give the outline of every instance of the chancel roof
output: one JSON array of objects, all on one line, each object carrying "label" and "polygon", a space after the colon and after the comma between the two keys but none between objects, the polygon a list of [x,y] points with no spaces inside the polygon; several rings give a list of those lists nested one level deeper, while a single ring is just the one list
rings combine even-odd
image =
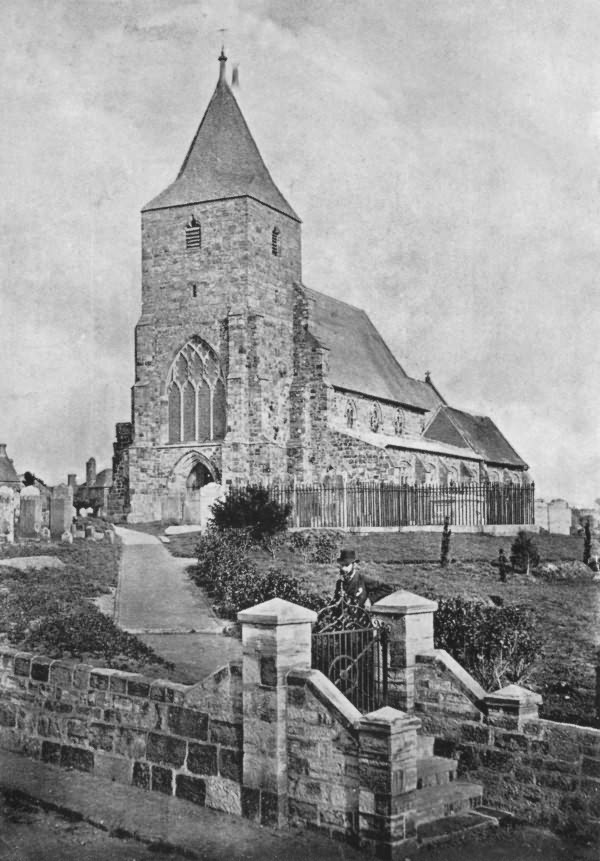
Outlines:
[{"label": "chancel roof", "polygon": [[300,220],[276,186],[261,156],[224,74],[225,57],[221,57],[221,75],[213,95],[175,181],[144,207],[144,211],[221,199],[249,196],[296,220]]},{"label": "chancel roof", "polygon": [[428,384],[409,377],[398,362],[365,312],[354,306],[309,288],[303,288],[309,302],[309,332],[315,336],[321,345],[329,349],[329,381],[335,387],[427,411],[436,409],[442,403],[434,389]]},{"label": "chancel roof", "polygon": [[502,466],[509,466],[527,469],[528,466],[512,447],[492,420],[486,416],[478,416],[447,406],[442,406],[432,420],[424,433],[425,438],[439,441],[456,446],[464,445],[478,453],[486,462]]}]

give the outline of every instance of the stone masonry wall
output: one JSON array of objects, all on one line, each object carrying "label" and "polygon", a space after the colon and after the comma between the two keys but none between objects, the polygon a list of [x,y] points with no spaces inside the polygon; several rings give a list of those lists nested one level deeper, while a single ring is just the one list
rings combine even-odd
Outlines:
[{"label": "stone masonry wall", "polygon": [[329,680],[316,670],[303,674],[293,673],[288,676],[288,788],[290,820],[328,831],[331,835],[340,834],[349,835],[357,833],[359,804],[359,747],[357,722],[362,715],[350,705]]},{"label": "stone masonry wall", "polygon": [[[485,803],[508,810],[531,822],[557,828],[575,828],[600,835],[600,730],[544,720],[536,716],[536,710],[501,708],[493,703],[502,692],[478,697],[478,687],[463,669],[457,675],[438,650],[436,654],[418,655],[415,685],[415,712],[421,720],[423,734],[435,737],[434,754],[458,759],[458,773],[483,784]],[[530,692],[520,689],[525,697]]]},{"label": "stone masonry wall", "polygon": [[218,671],[199,685],[189,686],[147,679],[139,675],[50,660],[2,647],[0,651],[0,746],[38,758],[45,762],[92,773],[105,778],[178,797],[230,813],[242,814],[242,731],[241,668],[235,664]]}]

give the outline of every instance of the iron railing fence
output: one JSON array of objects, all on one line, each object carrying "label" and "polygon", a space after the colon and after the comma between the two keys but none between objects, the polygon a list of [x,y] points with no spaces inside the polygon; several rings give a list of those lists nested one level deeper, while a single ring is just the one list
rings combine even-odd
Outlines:
[{"label": "iron railing fence", "polygon": [[[534,524],[535,486],[505,483],[475,483],[456,485],[416,485],[385,483],[372,481],[340,485],[315,484],[275,485],[267,486],[270,498],[279,503],[291,505],[290,527],[295,528],[316,528],[321,527],[347,529],[366,527],[386,527],[442,525],[447,516],[451,525],[477,526],[492,525]],[[247,487],[232,485],[228,491],[230,495],[242,494]]]}]

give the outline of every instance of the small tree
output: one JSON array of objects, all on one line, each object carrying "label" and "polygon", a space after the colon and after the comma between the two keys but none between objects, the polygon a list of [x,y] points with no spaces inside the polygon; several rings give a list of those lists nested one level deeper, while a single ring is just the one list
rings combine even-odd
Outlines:
[{"label": "small tree", "polygon": [[449,562],[449,558],[451,538],[452,533],[449,527],[449,519],[447,515],[444,519],[444,523],[441,542],[441,552],[440,563],[442,567],[446,567]]},{"label": "small tree", "polygon": [[590,521],[588,517],[585,523],[584,530],[584,540],[583,561],[586,565],[589,563],[591,552],[591,543],[592,539]]},{"label": "small tree", "polygon": [[511,547],[511,552],[510,561],[514,570],[523,573],[529,573],[531,567],[536,567],[540,561],[540,557],[533,536],[525,531],[520,529]]},{"label": "small tree", "polygon": [[263,544],[273,555],[279,534],[285,531],[291,510],[290,504],[282,505],[269,497],[268,489],[261,486],[251,486],[244,488],[231,490],[224,500],[217,500],[212,507],[212,522],[219,531],[234,529],[246,531],[252,542]]}]

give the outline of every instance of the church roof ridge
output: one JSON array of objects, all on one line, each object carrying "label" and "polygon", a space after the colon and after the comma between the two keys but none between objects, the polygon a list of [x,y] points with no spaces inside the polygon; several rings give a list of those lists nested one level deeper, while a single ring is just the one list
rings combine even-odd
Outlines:
[{"label": "church roof ridge", "polygon": [[243,197],[250,197],[299,222],[300,219],[279,190],[274,182],[224,74],[224,56],[220,59],[221,69],[218,82],[194,136],[175,180],[164,190],[143,207],[141,212],[211,201]]}]

